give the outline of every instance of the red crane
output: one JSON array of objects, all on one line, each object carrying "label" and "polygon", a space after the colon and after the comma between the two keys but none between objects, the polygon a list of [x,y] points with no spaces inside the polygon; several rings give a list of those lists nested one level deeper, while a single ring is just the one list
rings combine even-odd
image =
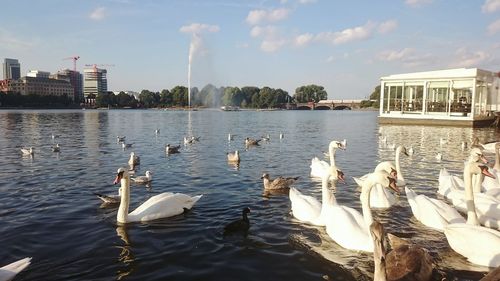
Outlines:
[{"label": "red crane", "polygon": [[67,60],[72,59],[73,61],[73,70],[76,74],[76,61],[81,57],[79,56],[71,56],[73,57],[68,57],[63,59],[63,60]]}]

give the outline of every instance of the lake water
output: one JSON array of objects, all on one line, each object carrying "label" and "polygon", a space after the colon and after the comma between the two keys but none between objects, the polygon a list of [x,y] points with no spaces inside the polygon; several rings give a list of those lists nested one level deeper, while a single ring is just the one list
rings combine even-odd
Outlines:
[{"label": "lake water", "polygon": [[[498,139],[498,133],[492,129],[453,128],[413,126],[382,126],[377,123],[377,112],[347,111],[252,111],[224,112],[216,110],[184,111],[138,110],[32,110],[26,111],[0,111],[0,253],[1,265],[29,256],[33,257],[32,264],[15,279],[18,280],[372,280],[373,255],[345,250],[330,240],[324,229],[300,223],[291,216],[288,195],[263,196],[262,174],[301,176],[295,187],[320,199],[322,184],[309,178],[311,158],[322,156],[331,140],[347,139],[347,151],[337,151],[336,162],[346,175],[346,184],[337,185],[336,195],[338,202],[360,210],[359,189],[351,178],[371,171],[380,160],[394,160],[394,150],[389,148],[393,143],[414,147],[415,153],[412,157],[401,156],[402,171],[407,183],[417,192],[436,198],[439,171],[443,166],[458,175],[468,152],[462,150],[460,144],[477,136],[484,142]],[[192,210],[176,217],[120,226],[116,222],[116,207],[103,206],[93,192],[112,194],[117,192],[118,186],[112,185],[117,169],[127,163],[131,150],[142,158],[136,174],[152,171],[154,180],[150,186],[131,185],[131,210],[152,196],[162,192],[180,192],[191,195],[204,194]],[[375,217],[382,221],[388,231],[426,246],[434,257],[439,270],[435,278],[445,277],[449,280],[479,280],[489,269],[473,265],[451,250],[443,234],[425,227],[413,218],[403,191],[397,204],[388,210],[373,212]],[[237,235],[223,237],[222,230],[227,223],[240,217],[241,208],[251,207],[249,236]],[[181,149],[181,153],[168,156],[164,153],[165,143],[180,144],[185,135],[201,136],[201,141]],[[270,134],[270,142],[245,150],[244,137],[258,138]],[[227,164],[226,151],[240,150],[242,161],[238,168]],[[116,135],[125,135],[127,143],[134,143],[132,148],[124,150],[117,142]],[[34,146],[34,157],[22,156],[19,149],[24,146]],[[52,134],[60,135],[54,140],[61,145],[61,153],[51,152]],[[439,162],[434,157],[439,150],[443,153],[443,160]],[[447,145],[439,146],[440,137],[448,140]],[[234,141],[228,142],[227,133],[235,134]],[[380,136],[387,136],[387,146],[380,142]],[[278,136],[280,131],[285,135],[281,141]],[[154,135],[157,128],[161,130],[160,135]]]}]

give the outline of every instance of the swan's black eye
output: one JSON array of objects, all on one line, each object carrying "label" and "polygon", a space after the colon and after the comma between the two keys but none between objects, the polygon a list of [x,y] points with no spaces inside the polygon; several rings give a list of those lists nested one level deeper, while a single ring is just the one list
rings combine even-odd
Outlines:
[{"label": "swan's black eye", "polygon": [[118,175],[120,178],[124,176],[123,175],[124,171],[120,171],[118,174]]}]

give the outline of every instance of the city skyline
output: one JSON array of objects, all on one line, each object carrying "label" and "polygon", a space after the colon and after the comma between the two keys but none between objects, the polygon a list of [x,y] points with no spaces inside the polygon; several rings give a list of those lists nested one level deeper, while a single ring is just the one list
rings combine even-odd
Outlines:
[{"label": "city skyline", "polygon": [[458,2],[449,0],[353,1],[346,3],[336,1],[306,0],[246,1],[138,1],[131,0],[54,1],[29,1],[29,5],[15,2],[3,6],[4,13],[0,20],[0,53],[2,57],[20,60],[22,77],[31,69],[54,72],[63,69],[73,69],[72,62],[63,58],[80,55],[76,69],[82,73],[86,64],[108,65],[108,89],[114,91],[139,91],[146,89],[153,91],[188,85],[188,62],[191,61],[191,86],[201,88],[209,83],[218,86],[250,86],[280,88],[293,95],[297,87],[310,84],[324,86],[330,99],[359,99],[368,97],[379,82],[380,77],[392,74],[465,67],[497,71],[500,64],[500,0],[462,1]]}]

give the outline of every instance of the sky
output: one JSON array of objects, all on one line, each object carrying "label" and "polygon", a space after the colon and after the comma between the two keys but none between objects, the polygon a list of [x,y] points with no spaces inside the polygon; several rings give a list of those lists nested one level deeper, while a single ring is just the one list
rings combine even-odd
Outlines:
[{"label": "sky", "polygon": [[84,0],[38,0],[16,1],[0,0],[2,12],[0,18],[0,58],[14,58],[20,60],[22,76],[32,69],[52,72],[73,67],[72,56],[81,56],[76,65],[79,71],[94,64],[108,70],[108,91],[131,91],[171,89],[177,85],[188,86],[188,65],[191,65],[190,79],[192,87],[201,88],[210,83],[216,86],[250,86],[280,88],[292,95],[299,86],[314,84],[323,86],[331,99],[366,99],[379,83],[381,77],[393,74],[467,67],[500,72],[500,0],[349,0]]}]

